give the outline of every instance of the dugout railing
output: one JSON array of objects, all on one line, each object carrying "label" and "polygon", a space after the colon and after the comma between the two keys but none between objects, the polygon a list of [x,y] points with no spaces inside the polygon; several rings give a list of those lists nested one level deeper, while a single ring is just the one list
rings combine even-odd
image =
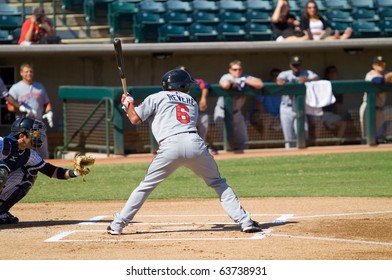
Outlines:
[{"label": "dugout railing", "polygon": [[[120,99],[122,92],[122,87],[96,87],[60,86],[59,91],[59,97],[63,100],[64,138],[64,146],[55,148],[55,158],[61,158],[63,153],[72,150],[94,150],[98,152],[106,152],[108,156],[112,153],[122,155],[127,153],[124,143],[125,134],[124,129],[124,121],[128,122],[121,108]],[[241,92],[233,90],[224,90],[218,85],[212,85],[210,97],[224,96],[225,116],[223,142],[224,150],[228,147],[233,134],[233,120],[232,103],[233,97],[244,94],[249,96],[264,95],[294,95],[296,102],[297,134],[296,145],[299,149],[307,146],[305,134],[305,100],[306,88],[304,84],[288,84],[281,86],[274,83],[265,83],[264,89],[258,90],[247,88]],[[367,100],[368,104],[366,118],[366,144],[371,145],[377,145],[376,136],[375,101],[377,92],[383,91],[392,92],[392,87],[379,85],[361,80],[343,80],[332,82],[333,94],[358,94],[362,100],[363,92],[368,92]],[[161,86],[133,86],[128,88],[138,102],[150,95],[161,90]],[[149,132],[149,143],[140,144],[149,147],[150,152],[154,151],[156,145],[147,125],[143,129]],[[193,87],[190,94],[196,98],[200,96],[200,89]]]}]

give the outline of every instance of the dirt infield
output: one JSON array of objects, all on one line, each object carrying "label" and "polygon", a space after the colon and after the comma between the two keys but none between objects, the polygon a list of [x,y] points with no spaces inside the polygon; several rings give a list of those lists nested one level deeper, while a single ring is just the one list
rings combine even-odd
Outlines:
[{"label": "dirt infield", "polygon": [[[217,199],[159,200],[148,200],[138,214],[133,224],[127,227],[122,236],[109,236],[105,230],[112,217],[113,212],[121,210],[125,201],[48,203],[19,203],[12,209],[12,213],[20,218],[21,222],[16,225],[0,225],[1,254],[0,259],[7,260],[86,260],[130,259],[139,260],[163,260],[167,259],[196,260],[262,259],[271,260],[339,260],[343,259],[358,260],[392,260],[392,198],[258,198],[246,199],[242,198],[241,202],[254,218],[262,224],[263,233],[246,234],[239,232],[239,227],[226,216]],[[287,151],[283,149],[248,151],[243,154],[220,153],[215,159],[252,156],[266,156],[341,152],[374,151],[392,151],[392,145],[380,145],[376,147],[361,146],[310,148],[303,150]],[[131,161],[148,161],[152,159],[151,155],[108,158],[97,158],[97,164]],[[65,164],[56,160],[52,160],[57,164]]]}]

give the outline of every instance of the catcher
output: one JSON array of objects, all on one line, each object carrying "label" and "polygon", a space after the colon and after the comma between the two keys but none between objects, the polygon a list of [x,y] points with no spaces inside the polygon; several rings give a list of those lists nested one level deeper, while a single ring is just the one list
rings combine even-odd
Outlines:
[{"label": "catcher", "polygon": [[10,214],[9,210],[27,194],[34,184],[39,171],[51,178],[62,179],[68,179],[86,175],[91,171],[86,166],[94,163],[94,159],[81,155],[77,155],[74,160],[75,171],[53,165],[47,162],[39,156],[35,149],[41,146],[45,139],[45,124],[38,120],[24,117],[16,120],[11,127],[11,133],[4,138],[0,137],[0,224],[14,224],[19,222],[18,218]]}]

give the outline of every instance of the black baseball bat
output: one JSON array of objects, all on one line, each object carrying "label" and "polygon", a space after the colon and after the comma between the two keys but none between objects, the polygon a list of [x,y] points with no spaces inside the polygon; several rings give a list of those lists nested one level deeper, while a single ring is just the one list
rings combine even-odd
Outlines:
[{"label": "black baseball bat", "polygon": [[127,93],[127,86],[125,74],[124,58],[123,56],[121,39],[115,38],[113,42],[115,53],[117,65],[119,72],[123,89],[124,94],[126,95]]}]

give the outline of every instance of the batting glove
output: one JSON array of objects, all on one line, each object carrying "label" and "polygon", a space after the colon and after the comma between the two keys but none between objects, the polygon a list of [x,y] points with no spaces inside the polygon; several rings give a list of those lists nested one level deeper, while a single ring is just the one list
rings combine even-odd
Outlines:
[{"label": "batting glove", "polygon": [[127,93],[127,95],[122,94],[121,102],[123,106],[122,107],[125,112],[128,112],[129,106],[132,104],[134,104],[134,99],[131,94]]},{"label": "batting glove", "polygon": [[53,112],[51,111],[49,111],[45,113],[42,117],[42,118],[47,120],[49,127],[51,127],[52,129],[53,125]]}]

